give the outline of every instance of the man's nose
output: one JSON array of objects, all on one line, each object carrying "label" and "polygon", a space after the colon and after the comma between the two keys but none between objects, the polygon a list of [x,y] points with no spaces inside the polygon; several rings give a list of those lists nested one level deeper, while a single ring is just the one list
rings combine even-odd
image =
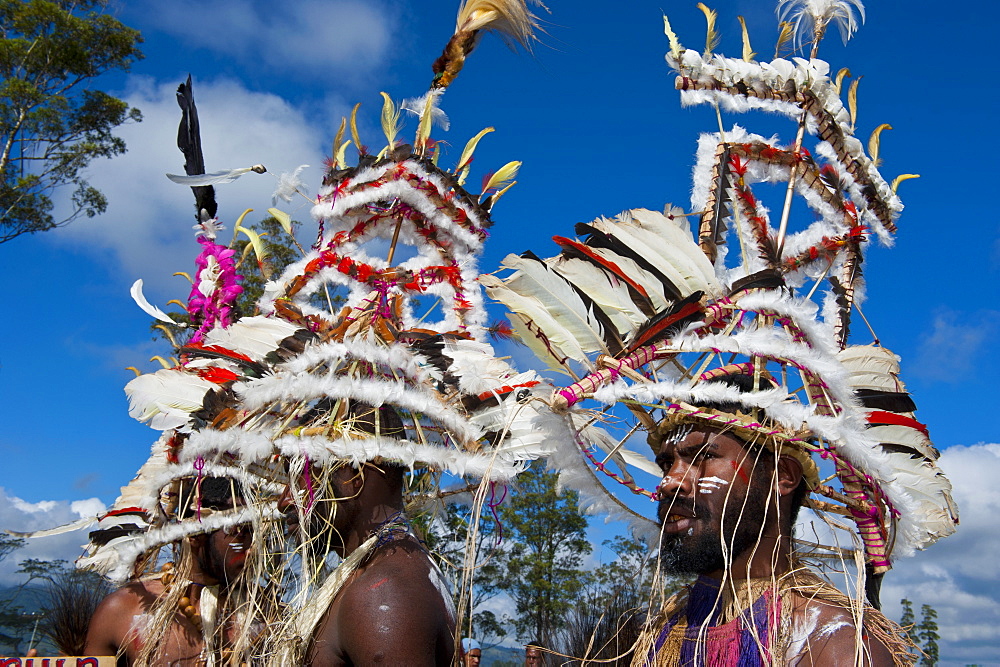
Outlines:
[{"label": "man's nose", "polygon": [[668,500],[675,497],[681,496],[685,497],[691,495],[694,486],[692,472],[690,466],[683,462],[678,460],[673,462],[662,478],[657,488],[657,495],[659,500]]}]

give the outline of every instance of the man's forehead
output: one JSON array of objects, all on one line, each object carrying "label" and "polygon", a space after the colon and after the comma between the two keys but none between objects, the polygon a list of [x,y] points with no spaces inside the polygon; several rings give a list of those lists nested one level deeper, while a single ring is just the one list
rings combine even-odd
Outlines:
[{"label": "man's forehead", "polygon": [[725,449],[738,448],[742,450],[746,450],[745,443],[730,432],[722,428],[693,423],[682,423],[667,431],[663,434],[660,447],[660,453],[697,448]]}]

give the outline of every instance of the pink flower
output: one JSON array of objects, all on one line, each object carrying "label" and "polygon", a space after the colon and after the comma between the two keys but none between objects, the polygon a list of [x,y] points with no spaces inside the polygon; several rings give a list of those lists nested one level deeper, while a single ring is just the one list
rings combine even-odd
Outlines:
[{"label": "pink flower", "polygon": [[188,311],[194,323],[200,325],[191,340],[198,343],[205,333],[216,326],[227,326],[232,323],[230,318],[233,304],[243,289],[238,283],[243,277],[236,273],[234,258],[235,250],[217,244],[211,239],[201,235],[197,240],[203,246],[203,250],[196,259],[197,273],[189,296]]}]

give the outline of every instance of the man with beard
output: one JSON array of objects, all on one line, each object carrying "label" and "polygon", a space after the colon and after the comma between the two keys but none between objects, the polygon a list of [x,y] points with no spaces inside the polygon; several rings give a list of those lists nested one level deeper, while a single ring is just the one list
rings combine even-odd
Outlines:
[{"label": "man with beard", "polygon": [[[451,665],[454,654],[455,615],[445,581],[420,539],[414,534],[403,511],[404,468],[381,460],[354,465],[344,462],[310,470],[311,483],[320,490],[307,507],[294,503],[294,493],[286,492],[278,506],[286,512],[293,533],[299,531],[299,518],[305,519],[308,548],[321,557],[332,550],[343,560],[298,613],[293,638],[279,637],[273,664],[299,664],[320,666],[384,664],[395,665]],[[391,406],[376,408],[353,401],[345,418],[354,433],[401,439],[405,432],[399,416]]]},{"label": "man with beard", "polygon": [[[179,565],[167,565],[159,578],[131,582],[102,600],[90,623],[85,651],[88,656],[117,655],[119,665],[188,665],[205,664],[207,650],[204,630],[208,617],[220,617],[218,610],[226,609],[226,600],[243,570],[254,537],[248,525],[237,525],[232,527],[187,537],[181,543]],[[238,485],[228,478],[206,477],[200,480],[185,480],[181,490],[179,518],[191,517],[198,511],[202,516],[234,509],[243,503]],[[222,617],[222,637],[229,638],[239,630]]]},{"label": "man with beard", "polygon": [[661,441],[657,461],[664,475],[657,489],[658,513],[661,524],[661,569],[671,575],[698,575],[694,583],[669,600],[637,645],[632,665],[881,665],[907,664],[908,654],[895,626],[873,608],[858,609],[852,600],[798,562],[791,548],[792,527],[807,490],[803,474],[806,455],[763,437],[754,442],[741,430],[720,428],[699,420],[679,418],[658,428]]}]

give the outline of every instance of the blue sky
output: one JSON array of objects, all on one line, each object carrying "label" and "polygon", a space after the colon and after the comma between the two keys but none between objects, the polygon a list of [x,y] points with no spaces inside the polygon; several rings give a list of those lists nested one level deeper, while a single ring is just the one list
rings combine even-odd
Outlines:
[{"label": "blue sky", "polygon": [[[172,92],[190,72],[194,77],[208,171],[264,163],[273,175],[250,175],[218,191],[220,218],[230,226],[246,207],[263,217],[277,174],[310,163],[302,177],[316,186],[337,124],[357,101],[361,135],[381,146],[379,90],[398,100],[422,94],[430,80],[430,65],[454,30],[455,1],[303,0],[275,12],[272,3],[246,1],[157,3],[132,0],[119,5],[120,20],[143,31],[146,57],[128,74],[108,77],[101,85],[143,110],[145,121],[120,130],[131,150],[122,158],[92,165],[91,179],[111,200],[106,216],[0,246],[0,258],[9,282],[6,325],[0,332],[0,400],[7,418],[0,434],[0,527],[38,527],[112,501],[147,455],[154,432],[130,419],[122,387],[132,376],[126,365],[153,370],[149,357],[166,351],[148,335],[148,317],[131,302],[127,288],[140,277],[153,303],[186,298],[186,282],[170,274],[193,269],[192,196],[162,175],[181,172],[183,161],[173,142],[179,115]],[[938,609],[946,643],[943,657],[952,664],[1000,663],[1000,575],[996,563],[1000,496],[990,483],[1000,472],[1000,438],[990,414],[996,384],[988,368],[997,343],[996,279],[1000,248],[1000,224],[984,196],[995,189],[988,146],[998,107],[990,65],[1000,11],[993,2],[972,2],[953,12],[927,1],[871,0],[865,24],[845,48],[834,33],[823,42],[819,56],[860,76],[858,136],[864,140],[880,122],[894,126],[881,137],[886,180],[900,173],[922,174],[899,188],[905,206],[894,248],[871,247],[868,256],[865,313],[884,344],[902,357],[904,377],[955,484],[964,522],[956,535],[898,566],[885,580],[886,611],[897,616],[902,594]],[[545,33],[531,55],[510,52],[497,40],[484,40],[441,104],[452,120],[446,164],[454,163],[466,140],[488,124],[497,129],[480,143],[472,179],[513,159],[524,161],[517,184],[494,209],[494,228],[479,268],[491,272],[506,253],[531,249],[544,256],[555,253],[551,235],[572,235],[572,224],[637,207],[661,209],[667,201],[690,208],[690,176],[698,132],[715,130],[714,113],[707,107],[682,108],[664,59],[663,10],[686,47],[702,49],[705,21],[695,2],[550,0]],[[772,54],[776,25],[771,3],[755,0],[715,1],[723,41],[716,51],[739,56],[741,45],[737,14],[746,16],[755,51]],[[727,115],[723,121],[792,142],[792,124],[763,117]],[[78,538],[35,548],[40,555],[73,557]],[[871,342],[859,324],[856,342]],[[293,213],[308,222],[305,208]]]}]

